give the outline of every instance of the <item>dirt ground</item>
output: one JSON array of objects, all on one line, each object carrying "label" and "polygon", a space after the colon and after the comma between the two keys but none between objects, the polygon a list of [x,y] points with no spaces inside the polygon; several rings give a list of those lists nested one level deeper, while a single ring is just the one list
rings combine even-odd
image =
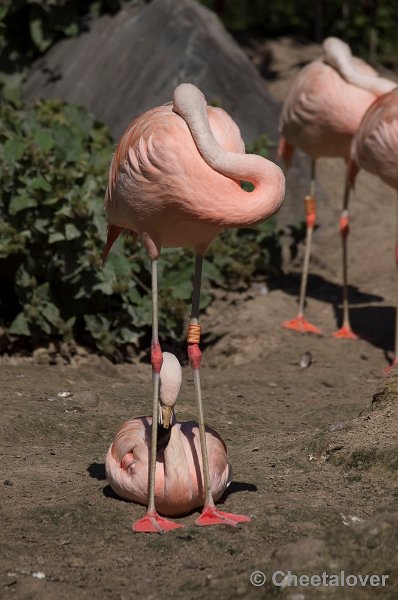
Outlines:
[{"label": "dirt ground", "polygon": [[[116,429],[126,418],[149,413],[151,404],[150,366],[144,364],[115,366],[102,357],[81,358],[76,365],[52,366],[11,358],[0,363],[0,398],[2,417],[0,428],[1,480],[0,598],[45,599],[216,598],[271,598],[277,595],[290,600],[398,597],[398,501],[396,420],[397,374],[382,378],[393,343],[395,289],[394,276],[395,194],[375,178],[361,173],[352,205],[352,232],[350,237],[352,324],[363,339],[343,342],[330,337],[340,319],[340,246],[338,220],[344,171],[338,161],[326,160],[319,163],[319,179],[328,200],[319,206],[319,227],[314,246],[307,315],[324,333],[324,337],[302,336],[280,328],[281,321],[295,315],[299,264],[287,266],[285,279],[254,286],[244,295],[221,296],[202,319],[209,343],[204,353],[202,376],[206,418],[227,443],[234,472],[233,482],[223,500],[225,510],[251,515],[253,521],[238,528],[198,528],[194,526],[195,513],[179,520],[185,528],[160,537],[132,534],[131,523],[144,513],[142,507],[115,498],[104,477],[104,456]],[[387,587],[277,587],[268,581],[274,570],[299,574],[321,574],[388,575]],[[303,49],[283,39],[270,45],[273,69],[280,74],[269,82],[277,98],[301,63]],[[196,418],[193,385],[189,369],[185,366],[183,388],[176,408],[179,420]],[[249,575],[256,570],[267,574],[266,585],[252,586]],[[308,367],[299,366],[305,352],[313,359]]]}]

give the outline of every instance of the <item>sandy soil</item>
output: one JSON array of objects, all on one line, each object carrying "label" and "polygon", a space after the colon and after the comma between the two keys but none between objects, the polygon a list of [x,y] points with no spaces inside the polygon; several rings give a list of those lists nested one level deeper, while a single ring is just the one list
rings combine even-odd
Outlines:
[{"label": "sandy soil", "polygon": [[[117,426],[130,416],[148,414],[151,404],[150,367],[142,364],[114,366],[105,359],[93,357],[74,366],[35,364],[29,361],[3,360],[0,369],[1,519],[0,597],[22,599],[141,598],[273,598],[279,591],[283,599],[302,600],[309,598],[398,598],[398,501],[396,421],[397,374],[381,378],[393,343],[394,263],[394,193],[374,178],[361,173],[352,205],[352,231],[350,239],[353,325],[364,339],[354,342],[337,341],[329,335],[337,328],[340,312],[340,244],[338,236],[338,220],[344,171],[339,161],[320,161],[318,176],[328,201],[319,205],[319,223],[309,284],[308,317],[324,331],[324,337],[301,336],[280,328],[281,320],[294,316],[299,282],[297,264],[289,266],[285,279],[254,286],[245,296],[225,295],[212,306],[202,320],[210,342],[204,354],[202,379],[207,420],[227,442],[235,476],[224,501],[225,510],[252,515],[252,522],[237,529],[225,527],[200,529],[193,525],[196,514],[180,519],[185,528],[164,536],[135,536],[129,527],[143,512],[143,508],[115,498],[104,477],[104,456]],[[257,569],[266,573],[290,570],[300,574],[336,573],[389,575],[387,587],[276,588],[268,582],[257,588],[250,583],[250,574]],[[304,59],[291,42],[272,43],[269,64],[279,75],[270,82],[277,97]],[[193,385],[189,369],[184,367],[184,384],[177,407],[180,420],[195,418]],[[308,367],[299,366],[305,352],[313,359]]]}]

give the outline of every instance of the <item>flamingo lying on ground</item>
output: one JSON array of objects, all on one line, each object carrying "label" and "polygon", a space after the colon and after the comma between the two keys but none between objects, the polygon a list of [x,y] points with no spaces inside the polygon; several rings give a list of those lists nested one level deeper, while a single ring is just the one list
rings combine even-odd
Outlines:
[{"label": "flamingo lying on ground", "polygon": [[[356,131],[365,112],[375,99],[396,86],[390,81],[380,77],[368,64],[352,55],[349,46],[337,38],[329,37],[323,43],[323,57],[312,62],[300,71],[289,92],[282,109],[280,120],[281,137],[278,153],[289,167],[295,145],[311,157],[311,172],[310,193],[305,198],[306,220],[306,242],[297,318],[283,323],[284,327],[298,331],[320,334],[320,330],[304,318],[304,311],[312,235],[316,219],[315,182],[316,159],[323,157],[341,157],[348,162],[352,137]],[[338,338],[357,338],[351,328],[349,318],[347,252],[347,240],[349,231],[348,210],[349,191],[346,183],[340,221],[343,255],[343,326],[333,335]]]},{"label": "flamingo lying on ground", "polygon": [[[157,455],[155,493],[157,509],[165,516],[178,516],[186,514],[198,507],[203,506],[205,498],[203,480],[203,469],[200,454],[199,428],[196,422],[180,422],[176,420],[174,408],[180,389],[182,376],[180,363],[173,354],[164,351],[159,386],[161,424],[158,428],[158,450]],[[144,504],[148,503],[148,480],[150,453],[151,425],[152,417],[140,417],[125,422],[118,431],[108,451],[106,459],[106,473],[108,481],[113,490],[122,498]],[[206,426],[206,442],[209,459],[209,473],[212,493],[215,501],[220,498],[231,480],[231,468],[228,462],[226,446],[220,436],[212,429]],[[159,526],[164,525],[163,520],[159,517]],[[236,517],[234,514],[231,521],[235,524]],[[165,520],[166,529],[169,523]]]},{"label": "flamingo lying on ground", "polygon": [[[131,123],[118,145],[111,165],[105,203],[108,222],[108,237],[104,253],[105,259],[114,241],[124,229],[140,237],[152,263],[152,299],[153,309],[151,359],[153,375],[153,411],[148,509],[147,514],[133,526],[136,531],[155,532],[172,528],[174,523],[160,520],[155,509],[155,481],[159,386],[159,375],[162,364],[162,355],[158,335],[157,265],[161,247],[192,247],[196,255],[191,316],[187,339],[189,358],[193,373],[197,404],[205,489],[205,504],[202,514],[196,521],[197,525],[230,524],[250,519],[219,512],[214,504],[209,471],[199,372],[201,362],[199,312],[200,288],[203,257],[212,240],[226,227],[245,227],[259,223],[273,214],[280,206],[284,196],[284,175],[275,164],[259,156],[246,155],[238,127],[224,110],[208,106],[202,93],[192,84],[181,84],[175,89],[173,103],[150,110]],[[241,188],[241,180],[252,182],[254,190],[248,193]]]},{"label": "flamingo lying on ground", "polygon": [[[348,179],[350,187],[353,187],[358,170],[362,168],[378,176],[386,183],[398,191],[398,87],[377,99],[370,107],[365,114],[357,132],[353,139],[351,150],[351,159],[348,170]],[[397,234],[395,250],[395,257],[397,269],[397,303],[396,312],[395,343],[393,365],[398,364],[398,202],[397,205]]]}]

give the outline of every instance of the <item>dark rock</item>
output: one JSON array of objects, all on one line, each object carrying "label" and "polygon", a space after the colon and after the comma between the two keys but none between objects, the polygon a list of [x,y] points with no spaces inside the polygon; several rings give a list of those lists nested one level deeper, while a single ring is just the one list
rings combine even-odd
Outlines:
[{"label": "dark rock", "polygon": [[35,63],[24,88],[24,96],[29,102],[39,97],[58,98],[84,105],[109,126],[116,140],[131,120],[146,110],[171,100],[174,88],[181,82],[193,82],[204,92],[209,103],[214,102],[226,109],[237,122],[246,141],[251,141],[262,133],[267,133],[274,142],[277,138],[278,105],[266,89],[266,84],[254,66],[225,29],[215,14],[193,0],[154,0],[149,4],[136,7],[127,5],[113,17],[105,16],[91,22],[88,29],[77,38],[65,39],[58,43],[42,58]]}]

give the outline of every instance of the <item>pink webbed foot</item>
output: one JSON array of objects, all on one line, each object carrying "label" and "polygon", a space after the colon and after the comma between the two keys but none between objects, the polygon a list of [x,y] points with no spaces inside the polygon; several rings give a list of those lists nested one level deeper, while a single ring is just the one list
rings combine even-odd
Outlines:
[{"label": "pink webbed foot", "polygon": [[219,525],[228,525],[232,526],[237,527],[238,523],[251,521],[250,517],[242,515],[236,515],[231,513],[225,512],[219,510],[215,507],[210,506],[206,506],[203,510],[201,515],[196,519],[195,524],[199,526]]},{"label": "pink webbed foot", "polygon": [[322,335],[321,330],[307,321],[303,316],[299,316],[289,321],[285,321],[282,323],[282,327],[300,332],[301,333],[310,333],[318,335]]},{"label": "pink webbed foot", "polygon": [[148,512],[145,516],[135,522],[132,526],[133,532],[146,533],[152,533],[163,534],[169,531],[183,527],[183,524],[178,524],[172,521],[159,516],[156,512]]},{"label": "pink webbed foot", "polygon": [[352,330],[350,326],[342,326],[341,328],[332,334],[334,338],[343,339],[350,339],[354,340],[359,339],[359,336],[355,334]]},{"label": "pink webbed foot", "polygon": [[396,357],[395,357],[392,363],[388,366],[383,369],[383,373],[385,374],[389,374],[394,367],[398,364],[398,358]]}]

